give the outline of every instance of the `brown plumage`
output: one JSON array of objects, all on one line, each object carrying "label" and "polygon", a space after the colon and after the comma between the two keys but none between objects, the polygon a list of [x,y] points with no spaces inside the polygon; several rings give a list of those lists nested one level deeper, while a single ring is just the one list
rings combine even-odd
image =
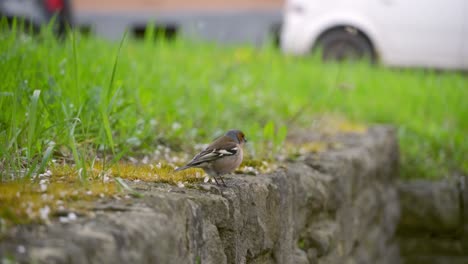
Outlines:
[{"label": "brown plumage", "polygon": [[179,171],[193,167],[198,168],[202,168],[206,173],[214,178],[217,185],[219,185],[218,181],[216,177],[220,177],[221,181],[225,187],[226,185],[220,176],[232,172],[241,164],[243,157],[243,152],[242,148],[245,142],[247,141],[243,132],[239,130],[229,130],[225,135],[212,142],[209,146],[199,153],[189,162],[186,165],[176,169],[175,171]]}]

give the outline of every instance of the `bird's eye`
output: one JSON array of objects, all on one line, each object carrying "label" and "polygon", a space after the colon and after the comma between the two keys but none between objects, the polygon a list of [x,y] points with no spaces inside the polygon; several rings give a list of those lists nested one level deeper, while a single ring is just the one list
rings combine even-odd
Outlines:
[{"label": "bird's eye", "polygon": [[241,134],[241,139],[244,141],[246,141],[245,136],[242,132]]},{"label": "bird's eye", "polygon": [[239,132],[237,135],[239,141],[244,141],[245,140],[244,135],[242,132]]}]

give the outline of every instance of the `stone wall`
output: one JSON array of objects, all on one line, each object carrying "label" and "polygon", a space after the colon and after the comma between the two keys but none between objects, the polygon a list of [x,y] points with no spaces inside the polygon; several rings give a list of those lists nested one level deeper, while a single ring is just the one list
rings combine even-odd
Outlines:
[{"label": "stone wall", "polygon": [[418,180],[399,183],[398,187],[401,199],[402,216],[398,229],[398,235],[400,243],[402,257],[405,263],[410,264],[424,263],[431,264],[464,264],[468,263],[468,195],[467,193],[468,183],[463,176],[455,176],[444,180],[431,182],[432,181]]},{"label": "stone wall", "polygon": [[318,263],[399,263],[399,249],[394,236],[400,213],[395,183],[398,165],[398,148],[394,130],[386,127],[373,127],[363,134],[349,134],[320,140],[333,142],[328,150],[319,154],[309,154],[271,174],[254,176],[240,175],[226,177],[227,187],[219,187],[209,184],[201,184],[191,188],[181,188],[158,183],[130,183],[145,195],[142,199],[112,200],[90,204],[91,215],[79,217],[76,221],[69,223],[53,222],[47,225],[19,226],[9,231],[0,240],[0,259],[13,259],[20,262],[47,263]]}]

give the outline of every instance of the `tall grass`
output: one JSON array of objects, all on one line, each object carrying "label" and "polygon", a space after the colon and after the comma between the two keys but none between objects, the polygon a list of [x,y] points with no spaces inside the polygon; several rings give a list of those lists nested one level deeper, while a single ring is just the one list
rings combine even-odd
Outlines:
[{"label": "tall grass", "polygon": [[468,143],[465,138],[468,130],[467,79],[461,73],[411,69],[391,69],[370,66],[364,63],[346,64],[324,64],[317,58],[295,58],[282,55],[276,48],[268,46],[258,49],[249,46],[227,47],[178,39],[172,41],[154,40],[154,31],[141,41],[129,38],[119,43],[110,42],[99,38],[71,34],[62,41],[56,40],[48,29],[33,37],[16,28],[8,30],[2,21],[0,39],[0,155],[2,179],[41,172],[50,158],[61,158],[82,168],[82,177],[86,179],[86,163],[91,163],[95,157],[107,153],[117,159],[124,156],[151,153],[157,145],[166,145],[175,150],[185,150],[196,143],[209,141],[231,127],[244,130],[250,142],[250,153],[258,157],[266,157],[280,147],[289,128],[297,126],[310,126],[316,116],[330,113],[344,116],[354,121],[369,123],[390,123],[398,127],[401,145],[404,177],[440,177],[456,171],[467,172]]}]

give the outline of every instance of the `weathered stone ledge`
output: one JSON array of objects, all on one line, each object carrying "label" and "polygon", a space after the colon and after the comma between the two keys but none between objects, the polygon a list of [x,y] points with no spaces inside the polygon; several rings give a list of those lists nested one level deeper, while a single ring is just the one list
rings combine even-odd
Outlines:
[{"label": "weathered stone ledge", "polygon": [[226,177],[228,186],[224,188],[202,183],[199,189],[182,188],[154,183],[132,183],[133,187],[145,194],[141,199],[115,200],[93,204],[94,216],[81,217],[71,223],[61,223],[57,221],[45,226],[19,226],[9,231],[6,236],[0,239],[0,260],[11,258],[19,262],[42,263],[374,263],[399,263],[399,250],[394,235],[399,217],[398,194],[395,187],[398,165],[398,146],[393,129],[381,126],[370,128],[365,134],[351,134],[331,138],[336,147],[319,154],[309,154],[302,160],[286,164],[286,168],[267,175],[252,176],[240,175]]},{"label": "weathered stone ledge", "polygon": [[401,208],[402,213],[398,228],[398,236],[402,257],[405,263],[449,264],[468,263],[468,183],[465,176],[459,175],[455,175],[451,177],[436,181],[423,180],[403,181],[398,184]]}]

